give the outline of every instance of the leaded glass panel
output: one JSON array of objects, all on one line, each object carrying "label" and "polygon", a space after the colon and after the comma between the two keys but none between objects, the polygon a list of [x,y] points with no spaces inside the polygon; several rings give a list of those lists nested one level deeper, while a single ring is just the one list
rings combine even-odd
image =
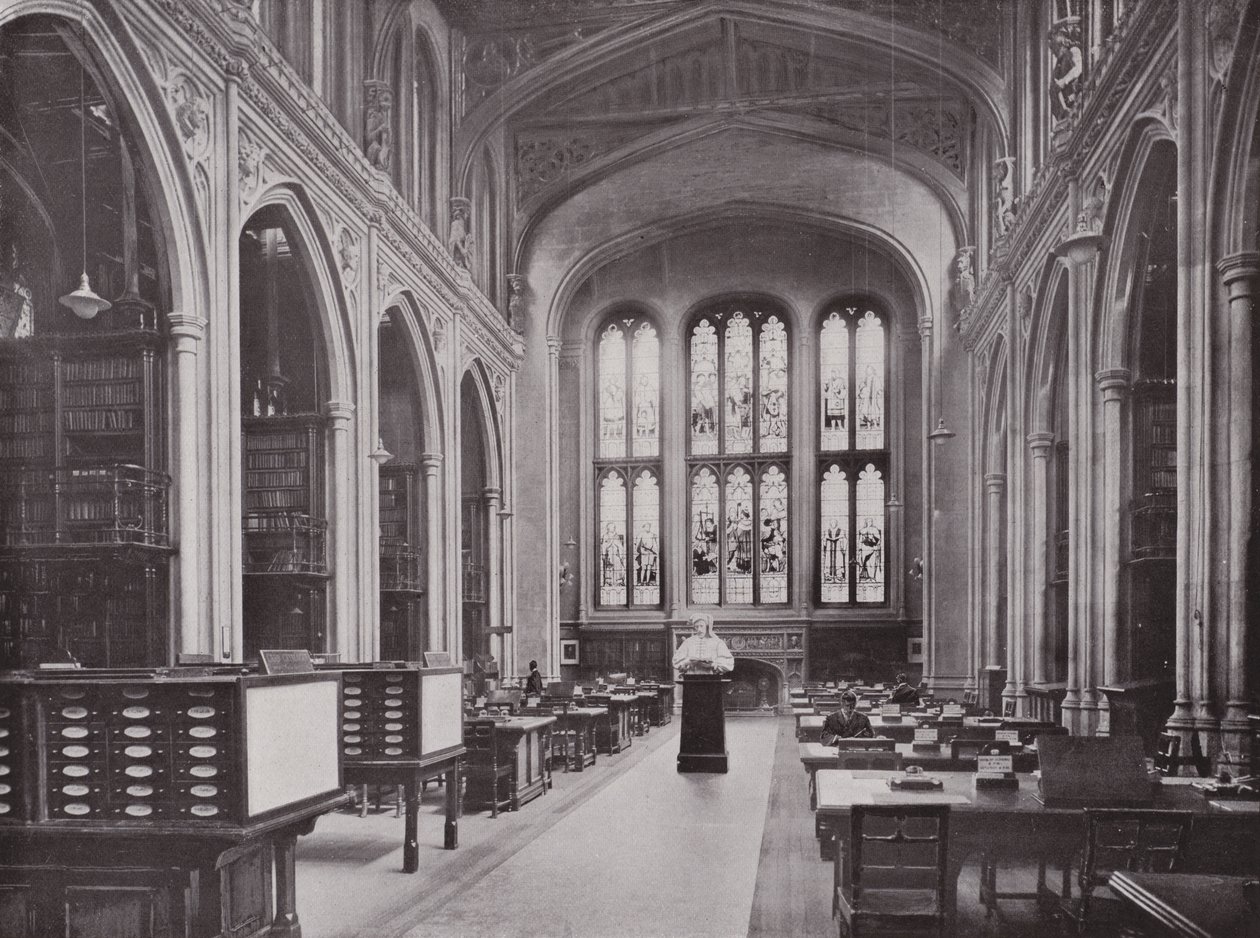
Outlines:
[{"label": "leaded glass panel", "polygon": [[637,457],[653,457],[659,455],[659,342],[655,328],[649,322],[643,321],[635,330],[632,355],[632,370],[634,385],[632,405],[633,421],[633,455]]},{"label": "leaded glass panel", "polygon": [[741,467],[736,467],[728,473],[726,480],[726,562],[726,601],[730,603],[751,603],[753,599],[753,492],[752,479],[746,470]]},{"label": "leaded glass panel", "polygon": [[695,455],[712,455],[718,452],[718,417],[719,413],[718,364],[718,345],[716,331],[708,319],[701,319],[693,329],[691,348],[691,452]]},{"label": "leaded glass panel", "polygon": [[820,486],[821,572],[821,603],[849,603],[849,483],[846,473],[833,463],[826,471]]},{"label": "leaded glass panel", "polygon": [[734,312],[727,323],[725,338],[725,452],[733,454],[752,453],[753,365],[753,335],[750,323],[742,312]]},{"label": "leaded glass panel", "polygon": [[626,417],[625,410],[626,368],[625,337],[623,331],[616,323],[612,323],[604,331],[599,344],[599,396],[600,432],[599,453],[601,458],[625,457],[626,453]]},{"label": "leaded glass panel", "polygon": [[599,503],[600,530],[599,549],[600,567],[599,592],[601,605],[625,605],[627,597],[627,566],[626,543],[627,511],[625,481],[619,472],[609,472],[601,481]]},{"label": "leaded glass panel", "polygon": [[857,325],[855,349],[855,368],[857,385],[856,446],[857,450],[884,449],[885,388],[884,384],[885,362],[885,334],[882,322],[872,311],[867,311]]},{"label": "leaded glass panel", "polygon": [[760,528],[760,579],[759,590],[761,603],[786,603],[788,599],[787,573],[788,569],[787,512],[788,481],[779,466],[772,466],[761,474],[759,500]]},{"label": "leaded glass panel", "polygon": [[719,531],[718,524],[719,498],[718,481],[713,471],[705,466],[693,475],[691,497],[692,564],[691,585],[691,601],[697,603],[719,603]]},{"label": "leaded glass panel", "polygon": [[837,312],[832,312],[822,325],[820,340],[820,365],[822,420],[821,429],[821,449],[825,451],[848,450],[848,412],[849,408],[848,375],[849,333],[847,321]]},{"label": "leaded glass panel", "polygon": [[864,603],[883,602],[885,597],[884,559],[885,555],[885,486],[882,474],[869,462],[859,475],[856,487],[856,503],[858,524],[857,539],[857,566],[856,601]]},{"label": "leaded glass panel", "polygon": [[634,564],[634,581],[632,599],[633,605],[658,605],[660,601],[660,553],[659,528],[660,504],[659,489],[656,477],[651,471],[641,470],[634,482],[633,493]]},{"label": "leaded glass panel", "polygon": [[782,453],[787,451],[787,432],[788,410],[787,379],[788,345],[785,326],[778,316],[770,315],[761,327],[759,352],[760,368],[760,404],[759,451],[765,453]]}]

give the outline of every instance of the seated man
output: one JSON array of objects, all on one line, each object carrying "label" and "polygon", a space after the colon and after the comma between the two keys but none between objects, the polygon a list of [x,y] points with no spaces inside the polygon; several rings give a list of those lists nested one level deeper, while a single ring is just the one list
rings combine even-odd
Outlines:
[{"label": "seated man", "polygon": [[822,744],[827,745],[834,744],[837,739],[854,738],[873,738],[874,734],[869,718],[856,710],[857,697],[852,691],[846,691],[841,697],[841,709],[828,714],[823,721]]},{"label": "seated man", "polygon": [[895,685],[886,703],[898,704],[911,707],[917,707],[920,701],[917,689],[907,683],[907,675],[899,672],[896,676]]}]

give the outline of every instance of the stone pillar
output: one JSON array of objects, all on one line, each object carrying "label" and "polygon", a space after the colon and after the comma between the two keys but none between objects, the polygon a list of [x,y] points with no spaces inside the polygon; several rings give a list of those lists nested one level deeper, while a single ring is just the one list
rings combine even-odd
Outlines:
[{"label": "stone pillar", "polygon": [[[1122,408],[1124,397],[1129,387],[1130,373],[1127,369],[1115,368],[1098,372],[1096,378],[1102,397],[1103,451],[1103,501],[1100,522],[1103,541],[1100,573],[1103,598],[1103,616],[1102,679],[1106,687],[1123,678],[1120,657],[1120,605],[1119,600],[1121,549],[1121,481],[1124,470],[1123,461],[1125,450],[1122,439]],[[1100,702],[1098,735],[1108,735],[1110,731],[1109,703],[1104,694]]]},{"label": "stone pillar", "polygon": [[922,415],[920,433],[922,440],[921,472],[923,491],[922,526],[922,572],[921,577],[923,633],[923,674],[930,693],[936,693],[937,684],[936,627],[932,599],[933,573],[932,516],[934,504],[932,466],[934,444],[928,437],[932,427],[933,418],[939,411],[939,397],[934,393],[932,359],[932,341],[933,321],[926,317],[918,320],[920,347]]},{"label": "stone pillar", "polygon": [[1230,359],[1229,382],[1230,396],[1228,500],[1230,504],[1228,546],[1228,663],[1225,712],[1220,725],[1222,749],[1234,753],[1241,753],[1248,735],[1247,638],[1247,608],[1248,547],[1251,538],[1253,467],[1253,417],[1251,407],[1254,377],[1252,356],[1254,301],[1260,270],[1260,252],[1244,251],[1221,259],[1216,265],[1227,296]]},{"label": "stone pillar", "polygon": [[178,496],[176,517],[179,537],[175,562],[178,570],[178,644],[173,653],[212,653],[213,634],[203,634],[201,626],[202,596],[200,585],[201,567],[201,533],[204,529],[199,488],[203,468],[199,455],[198,438],[199,418],[197,384],[197,369],[199,350],[206,330],[206,320],[196,315],[171,312],[167,317],[174,348],[173,405],[176,436],[173,458],[175,490]]},{"label": "stone pillar", "polygon": [[359,661],[358,628],[352,621],[352,604],[356,589],[352,551],[355,539],[350,513],[352,497],[349,478],[350,458],[350,426],[355,407],[348,402],[330,401],[325,404],[325,415],[328,419],[330,463],[327,474],[330,501],[329,512],[330,528],[327,546],[329,568],[332,573],[328,651],[342,654],[342,661]]},{"label": "stone pillar", "polygon": [[1005,661],[999,650],[1001,635],[1002,540],[1006,477],[1004,473],[992,472],[984,475],[986,520],[985,583],[985,644],[982,660],[982,667],[1004,667]]},{"label": "stone pillar", "polygon": [[[1068,382],[1070,423],[1077,429],[1071,441],[1069,527],[1071,534],[1069,584],[1069,645],[1067,687],[1063,705],[1065,725],[1076,734],[1092,734],[1097,700],[1088,659],[1093,640],[1093,611],[1092,594],[1094,578],[1090,537],[1093,526],[1090,513],[1092,466],[1092,455],[1089,402],[1093,397],[1085,393],[1083,376],[1088,373],[1091,328],[1090,297],[1095,260],[1104,240],[1103,236],[1090,231],[1083,217],[1078,222],[1077,229],[1056,248],[1056,254],[1066,262],[1069,277]],[[1080,204],[1078,187],[1072,182],[1071,204]]]},{"label": "stone pillar", "polygon": [[1033,683],[1042,686],[1048,682],[1048,640],[1046,632],[1046,613],[1050,541],[1047,516],[1049,468],[1049,458],[1054,442],[1054,434],[1042,431],[1030,433],[1027,437],[1031,458],[1031,532],[1032,552],[1029,573],[1032,600],[1031,609],[1032,657]]},{"label": "stone pillar", "polygon": [[427,453],[420,456],[419,463],[424,477],[425,535],[427,632],[425,639],[425,649],[433,651],[448,650],[443,624],[445,618],[443,612],[443,562],[444,550],[442,517],[441,476],[440,470],[443,458],[440,453]]},{"label": "stone pillar", "polygon": [[[486,585],[487,628],[494,634],[498,634],[502,627],[502,611],[500,599],[500,583],[502,554],[501,547],[501,528],[502,520],[499,516],[501,493],[499,488],[491,486],[483,489],[483,498],[486,522],[486,556],[487,560]],[[507,663],[501,661],[501,667]]]},{"label": "stone pillar", "polygon": [[[560,632],[559,621],[560,598],[559,594],[560,540],[558,526],[559,489],[557,467],[559,463],[559,428],[560,362],[563,340],[558,336],[548,336],[547,341],[548,352],[547,371],[547,426],[538,430],[548,433],[547,458],[546,526],[541,547],[545,552],[546,561],[543,566],[547,581],[546,621],[543,625],[554,664],[558,668]],[[595,577],[583,577],[583,583],[594,583]]]}]

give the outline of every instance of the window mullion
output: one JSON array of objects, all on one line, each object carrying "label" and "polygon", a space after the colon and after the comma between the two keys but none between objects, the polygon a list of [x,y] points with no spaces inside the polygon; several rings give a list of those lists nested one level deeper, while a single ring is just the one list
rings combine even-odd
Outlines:
[{"label": "window mullion", "polygon": [[[626,514],[625,573],[625,603],[627,610],[633,608],[633,586],[635,570],[635,556],[633,547],[634,539],[634,478],[628,462],[625,467],[624,474],[627,481],[625,510]],[[629,443],[629,433],[627,433],[627,443]]]},{"label": "window mullion", "polygon": [[753,592],[752,603],[758,607],[761,603],[761,582],[760,573],[761,561],[760,528],[759,524],[760,514],[760,468],[754,462],[750,467],[752,479],[752,491],[751,495],[752,515],[751,521],[752,531],[750,538],[751,556],[751,568]]}]

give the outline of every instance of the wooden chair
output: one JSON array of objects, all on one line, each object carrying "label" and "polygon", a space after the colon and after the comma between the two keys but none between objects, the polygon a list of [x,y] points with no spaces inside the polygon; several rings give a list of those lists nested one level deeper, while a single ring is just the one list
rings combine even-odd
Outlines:
[{"label": "wooden chair", "polygon": [[904,805],[872,806],[854,805],[851,810],[848,842],[835,852],[833,886],[833,917],[838,917],[840,938],[857,938],[873,932],[902,934],[925,931],[943,935],[951,911],[948,907],[947,873],[949,805]]},{"label": "wooden chair", "polygon": [[1061,914],[1074,925],[1078,933],[1084,933],[1087,927],[1106,921],[1108,929],[1120,920],[1120,902],[1111,897],[1107,886],[1111,873],[1120,870],[1138,872],[1176,873],[1188,843],[1192,822],[1192,812],[1171,810],[1086,808],[1086,840],[1077,875],[1078,895],[1072,896],[1070,868],[1064,870],[1058,906]]},{"label": "wooden chair", "polygon": [[1153,761],[1155,767],[1162,776],[1176,776],[1183,765],[1193,766],[1200,777],[1207,777],[1210,773],[1210,765],[1201,750],[1197,733],[1191,734],[1191,754],[1187,756],[1180,756],[1181,738],[1173,734],[1160,733]]},{"label": "wooden chair", "polygon": [[466,783],[466,796],[469,804],[479,808],[489,807],[492,817],[496,817],[500,810],[506,810],[512,803],[513,776],[515,771],[514,763],[500,760],[493,723],[469,721],[464,723],[464,739],[466,754],[462,764],[462,773]]},{"label": "wooden chair", "polygon": [[857,749],[855,750],[839,750],[838,755],[838,768],[842,769],[864,771],[900,771],[902,767],[902,755],[894,751],[867,749]]}]

